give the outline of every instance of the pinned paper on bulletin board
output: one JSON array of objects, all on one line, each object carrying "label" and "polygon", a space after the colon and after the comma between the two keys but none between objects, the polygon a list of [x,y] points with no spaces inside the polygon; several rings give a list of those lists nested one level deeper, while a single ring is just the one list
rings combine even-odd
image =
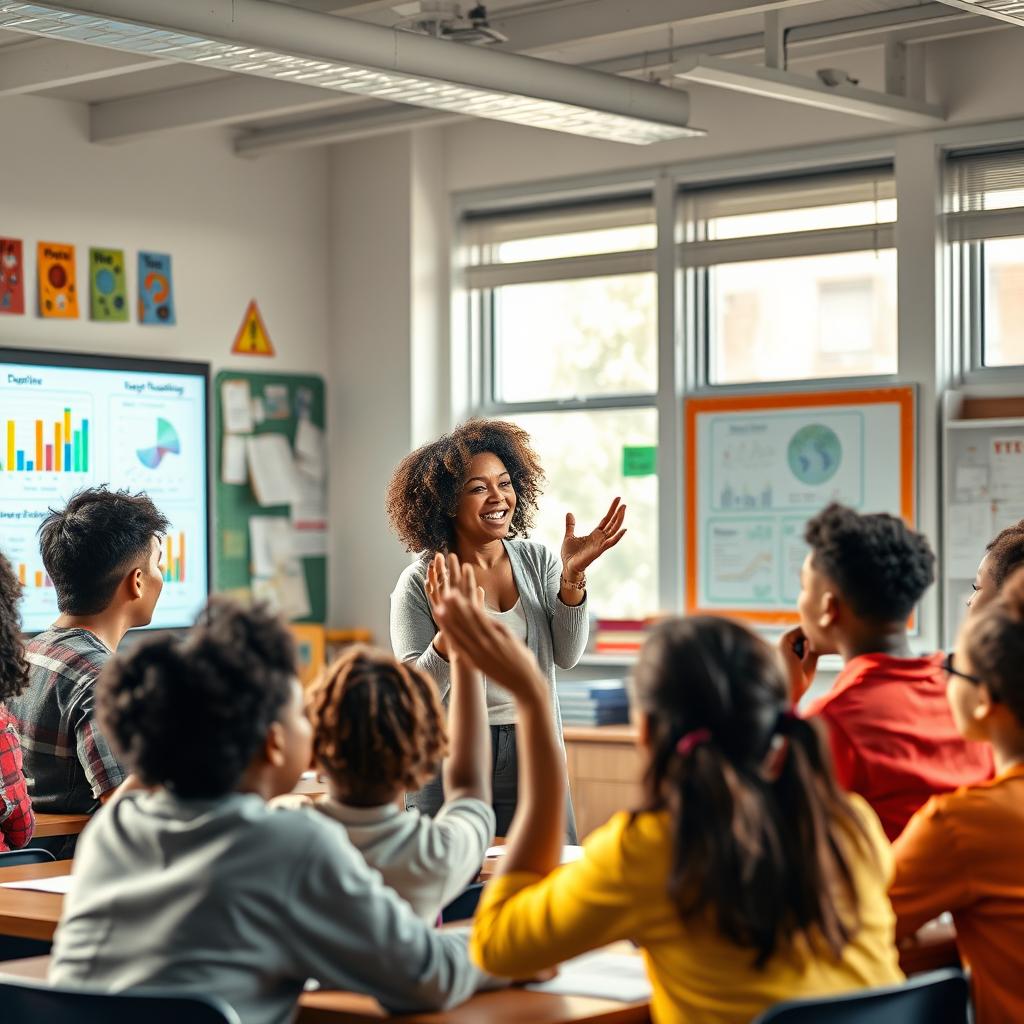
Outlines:
[{"label": "pinned paper on bulletin board", "polygon": [[656,475],[657,470],[657,446],[624,446],[623,450],[622,473],[623,477],[640,477]]},{"label": "pinned paper on bulletin board", "polygon": [[43,318],[78,318],[78,302],[76,281],[75,246],[59,243],[39,242],[37,251],[39,312]]},{"label": "pinned paper on bulletin board", "polygon": [[138,255],[138,317],[140,324],[169,325],[175,325],[175,314],[171,258],[169,254],[140,251]]},{"label": "pinned paper on bulletin board", "polygon": [[113,249],[91,248],[89,265],[90,299],[91,318],[95,321],[107,321],[122,322],[128,320],[128,304],[123,250]]},{"label": "pinned paper on bulletin board", "polygon": [[241,326],[235,338],[231,351],[234,354],[272,357],[276,354],[254,298],[249,303]]},{"label": "pinned paper on bulletin board", "polygon": [[17,314],[24,314],[24,271],[23,244],[21,239],[0,238],[0,313]]}]

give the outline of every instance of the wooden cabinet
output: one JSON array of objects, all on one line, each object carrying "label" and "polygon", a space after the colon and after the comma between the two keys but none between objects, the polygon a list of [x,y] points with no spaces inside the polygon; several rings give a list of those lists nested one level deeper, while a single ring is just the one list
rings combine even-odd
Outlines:
[{"label": "wooden cabinet", "polygon": [[565,726],[564,734],[570,785],[580,841],[618,810],[638,808],[641,800],[641,755],[636,746],[636,730],[629,726],[583,727]]}]

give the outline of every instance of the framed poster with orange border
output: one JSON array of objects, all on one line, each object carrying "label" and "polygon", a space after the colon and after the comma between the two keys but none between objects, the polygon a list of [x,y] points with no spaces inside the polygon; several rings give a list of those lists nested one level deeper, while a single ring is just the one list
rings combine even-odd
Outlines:
[{"label": "framed poster with orange border", "polygon": [[806,521],[832,500],[865,512],[886,512],[901,516],[910,526],[916,522],[916,395],[913,385],[881,388],[697,397],[685,401],[685,611],[730,615],[765,626],[788,626],[797,622],[796,603],[799,592],[799,570],[808,549],[802,537]]}]

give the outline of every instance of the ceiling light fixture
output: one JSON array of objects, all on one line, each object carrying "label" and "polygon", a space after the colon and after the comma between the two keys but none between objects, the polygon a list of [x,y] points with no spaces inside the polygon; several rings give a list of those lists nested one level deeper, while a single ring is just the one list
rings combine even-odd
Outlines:
[{"label": "ceiling light fixture", "polygon": [[679,62],[670,69],[670,74],[679,79],[769,98],[870,118],[909,128],[933,128],[946,122],[942,108],[918,100],[870,90],[847,84],[826,85],[820,81],[779,69],[757,65],[750,65],[700,54]]},{"label": "ceiling light fixture", "polygon": [[686,93],[656,85],[513,53],[492,52],[262,0],[205,0],[204,4],[174,0],[61,0],[53,3],[0,0],[0,29],[108,47],[114,49],[451,112],[637,145],[705,134],[688,126],[689,104]]}]

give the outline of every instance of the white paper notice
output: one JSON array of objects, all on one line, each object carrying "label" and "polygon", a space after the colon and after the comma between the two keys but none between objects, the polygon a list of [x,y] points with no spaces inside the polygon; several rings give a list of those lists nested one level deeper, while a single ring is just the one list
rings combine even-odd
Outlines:
[{"label": "white paper notice", "polygon": [[250,542],[250,559],[252,576],[271,577],[281,571],[294,571],[293,565],[296,561],[292,531],[289,520],[282,517],[260,516],[252,516],[249,520]]},{"label": "white paper notice", "polygon": [[228,484],[246,484],[248,477],[245,437],[241,435],[227,433],[223,436],[221,481]]},{"label": "white paper notice", "polygon": [[292,620],[308,616],[312,612],[304,573],[300,571],[295,574],[282,574],[269,578],[252,580],[252,595],[255,600],[265,601],[287,619]]},{"label": "white paper notice", "polygon": [[988,467],[964,463],[956,465],[954,477],[954,488],[958,495],[967,501],[981,498],[987,495],[989,479],[989,472]]},{"label": "white paper notice", "polygon": [[70,892],[73,878],[71,874],[46,878],[2,883],[4,888],[28,890],[59,894],[66,894]]},{"label": "white paper notice", "polygon": [[946,576],[956,579],[974,579],[978,565],[985,552],[985,546],[993,536],[993,515],[991,503],[986,501],[951,505],[949,509],[948,526],[948,563],[945,568]]},{"label": "white paper notice", "polygon": [[1017,526],[1024,518],[1024,501],[1001,501],[995,503],[992,530],[993,536],[1010,526]]},{"label": "white paper notice", "polygon": [[251,402],[251,416],[254,424],[258,425],[263,423],[266,419],[265,405],[262,396],[254,396]]},{"label": "white paper notice", "polygon": [[324,433],[322,429],[316,426],[306,419],[299,419],[295,440],[295,452],[299,470],[314,480],[321,481],[326,477],[326,468],[324,452]]},{"label": "white paper notice", "polygon": [[246,442],[249,471],[254,493],[259,504],[263,506],[284,505],[293,503],[299,492],[299,482],[290,446],[284,435],[274,433],[247,437]]},{"label": "white paper notice", "polygon": [[990,441],[990,467],[991,493],[994,500],[1024,502],[1024,437],[993,437]]},{"label": "white paper notice", "polygon": [[222,382],[221,389],[222,412],[225,432],[232,434],[246,434],[251,433],[253,426],[249,381],[245,380],[228,380]]},{"label": "white paper notice", "polygon": [[562,995],[574,995],[608,999],[626,1002],[637,1002],[649,1000],[652,994],[643,959],[639,954],[619,953],[596,951],[567,961],[560,966],[558,975],[552,981],[526,986],[533,990]]}]

